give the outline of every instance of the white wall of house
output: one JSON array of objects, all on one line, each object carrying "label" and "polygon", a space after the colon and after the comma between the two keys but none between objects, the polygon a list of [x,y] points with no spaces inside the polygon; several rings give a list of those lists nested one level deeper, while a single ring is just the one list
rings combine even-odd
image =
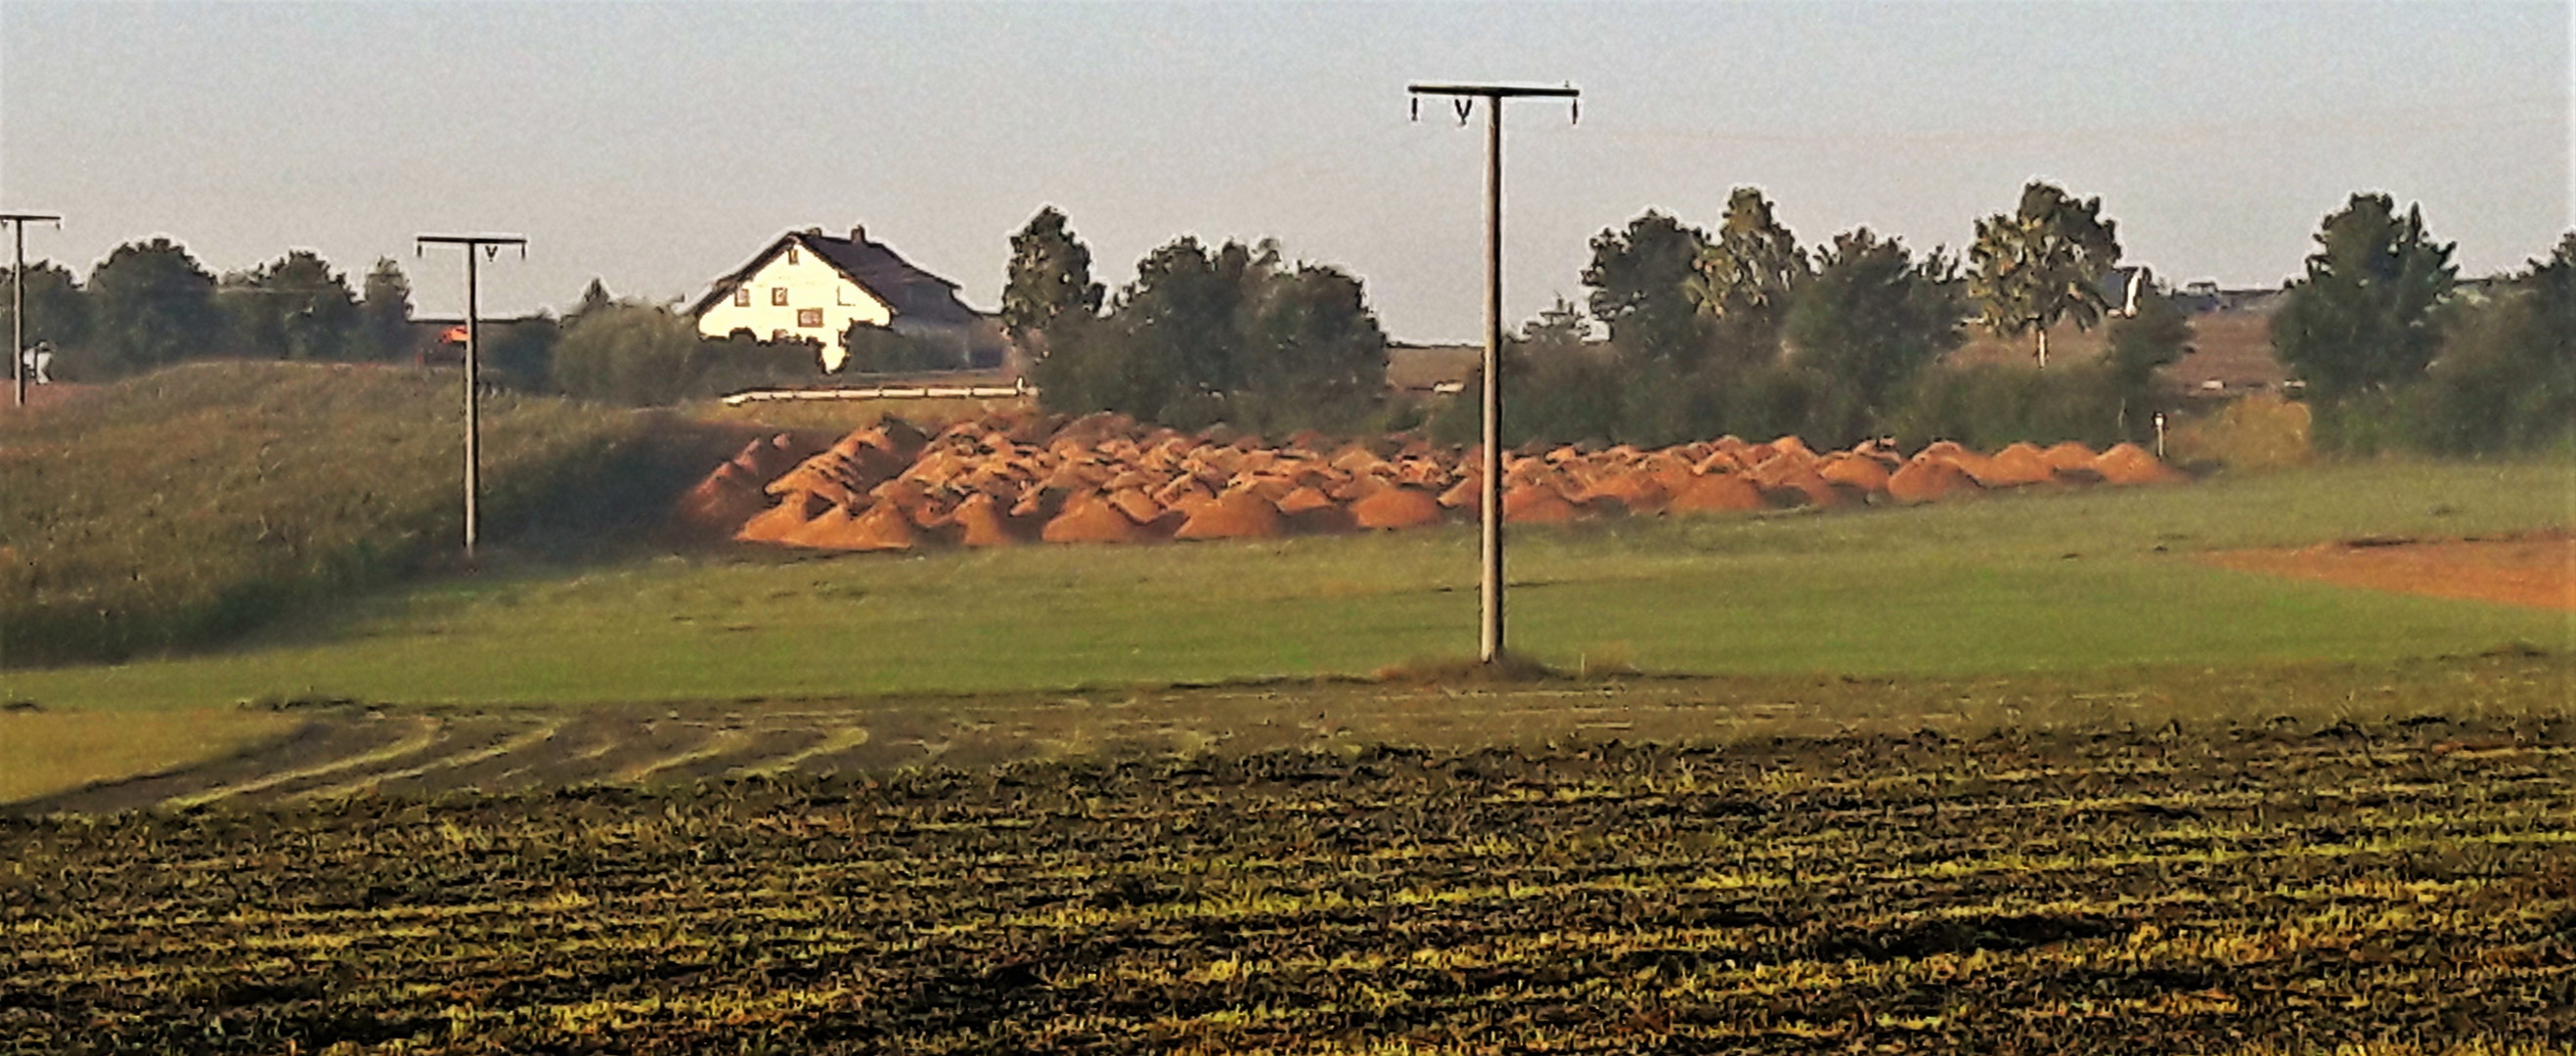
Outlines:
[{"label": "white wall of house", "polygon": [[893,319],[890,307],[842,275],[838,270],[801,245],[791,242],[787,250],[773,256],[736,290],[713,305],[698,319],[701,335],[720,339],[738,330],[748,330],[759,339],[802,338],[820,342],[822,367],[837,371],[847,354],[839,339],[854,320],[885,327]]}]

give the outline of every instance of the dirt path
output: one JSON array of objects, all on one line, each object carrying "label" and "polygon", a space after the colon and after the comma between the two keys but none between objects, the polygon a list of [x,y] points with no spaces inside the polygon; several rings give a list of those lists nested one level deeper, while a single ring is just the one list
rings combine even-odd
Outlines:
[{"label": "dirt path", "polygon": [[2576,611],[2576,532],[2558,530],[2512,537],[2435,540],[2363,538],[2292,550],[2237,551],[2210,555],[2209,561],[2227,568],[2368,589]]}]

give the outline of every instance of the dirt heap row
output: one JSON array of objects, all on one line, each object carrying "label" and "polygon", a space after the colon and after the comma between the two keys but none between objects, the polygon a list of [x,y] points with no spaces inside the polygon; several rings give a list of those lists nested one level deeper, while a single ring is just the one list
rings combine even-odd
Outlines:
[{"label": "dirt heap row", "polygon": [[[990,418],[958,422],[933,435],[894,419],[850,434],[821,452],[803,451],[786,435],[752,443],[687,494],[677,513],[682,524],[744,541],[837,550],[1250,538],[1421,527],[1479,516],[1481,449],[1446,449],[1412,436],[1335,444],[1304,434],[1276,446],[1220,429],[1193,435],[1139,425],[1122,415],[1075,418]],[[1874,441],[1848,451],[1814,452],[1793,436],[1756,444],[1731,437],[1658,449],[1559,447],[1506,453],[1502,510],[1509,522],[1547,523],[1623,515],[1712,514],[1792,507],[1920,503],[1997,490],[2066,485],[2173,483],[2185,478],[2133,444],[2098,454],[2079,444],[2012,445],[1988,456],[1942,441],[1907,456]]]}]

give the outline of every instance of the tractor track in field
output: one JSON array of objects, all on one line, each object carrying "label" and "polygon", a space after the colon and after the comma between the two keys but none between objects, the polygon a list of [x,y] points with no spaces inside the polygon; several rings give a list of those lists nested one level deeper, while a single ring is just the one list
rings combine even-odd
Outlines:
[{"label": "tractor track in field", "polygon": [[[1973,736],[1931,730],[1740,740],[1729,745],[1587,744],[1470,750],[1350,748],[932,769],[867,777],[796,773],[718,783],[296,799],[288,782],[185,811],[0,819],[0,1051],[2563,1052],[2576,1048],[2576,724],[2546,716],[2209,724]],[[769,737],[752,714],[648,724],[667,773],[736,772],[745,760],[839,750],[811,737]],[[443,728],[435,734],[471,763],[566,750],[613,725]],[[442,773],[397,734],[330,776]]]}]

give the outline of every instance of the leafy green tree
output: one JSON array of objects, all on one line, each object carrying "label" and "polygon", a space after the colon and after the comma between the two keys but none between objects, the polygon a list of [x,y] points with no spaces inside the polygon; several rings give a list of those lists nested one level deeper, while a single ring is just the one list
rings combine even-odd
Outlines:
[{"label": "leafy green tree", "polygon": [[1591,241],[1592,258],[1581,279],[1591,290],[1588,309],[1608,327],[1610,341],[1633,364],[1659,364],[1684,371],[1698,366],[1707,350],[1706,336],[1691,289],[1702,254],[1709,244],[1707,233],[1652,209],[1631,221],[1624,230],[1604,230]]},{"label": "leafy green tree", "polygon": [[2068,318],[2087,331],[2110,309],[2099,285],[2121,258],[2115,222],[2100,217],[2100,198],[2076,200],[2054,185],[2035,180],[2024,188],[2017,211],[1979,220],[1969,254],[1973,267],[1968,294],[1979,308],[1982,322],[2002,338],[2036,333],[2036,360],[2043,369],[2047,362],[2047,330]]},{"label": "leafy green tree", "polygon": [[343,276],[311,250],[297,250],[249,271],[225,276],[216,298],[231,318],[236,351],[245,357],[308,361],[341,360],[358,358],[359,308]]},{"label": "leafy green tree", "polygon": [[1777,358],[1780,336],[1793,295],[1814,273],[1809,257],[1790,231],[1776,219],[1773,206],[1756,187],[1735,188],[1715,240],[1703,248],[1695,262],[1696,273],[1686,281],[1686,290],[1702,314],[1718,323],[1716,346],[1721,357],[1741,365],[1761,365]]},{"label": "leafy green tree", "polygon": [[2474,454],[2576,444],[2576,233],[2569,233],[2548,259],[2534,261],[2490,302],[2465,308],[2415,395],[2420,444],[2438,453]]},{"label": "leafy green tree", "polygon": [[114,376],[148,370],[184,359],[218,353],[226,344],[225,318],[215,303],[216,280],[182,246],[164,237],[121,245],[93,269],[87,287],[91,301],[93,326],[89,350],[103,375]]},{"label": "leafy green tree", "polygon": [[407,359],[415,344],[411,285],[397,262],[390,258],[380,258],[364,278],[359,306],[361,341],[367,356],[381,361]]},{"label": "leafy green tree", "polygon": [[1367,303],[1361,282],[1338,268],[1300,263],[1292,268],[1268,266],[1256,278],[1242,317],[1239,395],[1250,399],[1260,420],[1245,423],[1259,429],[1307,427],[1351,428],[1376,408],[1385,389],[1388,339]]},{"label": "leafy green tree", "polygon": [[[23,339],[30,347],[41,342],[51,345],[59,357],[74,357],[88,339],[91,324],[90,305],[68,268],[52,262],[39,262],[26,267],[23,297],[27,315]],[[0,267],[0,275],[9,276],[0,282],[0,335],[12,332],[10,288],[19,277]],[[0,369],[0,377],[5,377],[5,369]]]},{"label": "leafy green tree", "polygon": [[2418,205],[2398,215],[2388,194],[2353,194],[2344,209],[2325,217],[2315,238],[2320,248],[2306,259],[2304,277],[2291,284],[2287,302],[2273,319],[2271,331],[2276,353],[2321,401],[2332,402],[2355,396],[2384,393],[2420,378],[2443,339],[2436,310],[2457,283],[2452,244],[2434,242],[2427,236]]},{"label": "leafy green tree", "polygon": [[565,328],[552,353],[552,378],[563,393],[579,398],[637,406],[668,405],[693,392],[710,354],[692,319],[659,305],[620,303],[592,311]]},{"label": "leafy green tree", "polygon": [[2147,409],[2154,399],[2154,372],[2178,361],[2191,352],[2195,331],[2186,313],[2161,289],[2140,290],[2132,313],[2115,319],[2107,328],[2106,383],[2118,405],[2114,426],[2121,438],[2134,438],[2141,426],[2150,422]]},{"label": "leafy green tree", "polygon": [[1811,411],[1810,443],[1848,444],[1884,424],[1901,390],[1918,371],[1961,343],[1963,307],[1958,292],[1957,261],[1938,249],[1918,260],[1898,239],[1880,239],[1865,227],[1839,236],[1819,253],[1817,274],[1790,310],[1786,328],[1798,368],[1815,377],[1824,392]]},{"label": "leafy green tree", "polygon": [[1092,279],[1090,250],[1068,229],[1066,216],[1051,205],[1042,208],[1011,241],[1012,256],[1002,297],[1001,320],[1010,339],[1023,346],[1044,343],[1044,335],[1069,316],[1087,318],[1098,315],[1104,295],[1103,286]]}]

